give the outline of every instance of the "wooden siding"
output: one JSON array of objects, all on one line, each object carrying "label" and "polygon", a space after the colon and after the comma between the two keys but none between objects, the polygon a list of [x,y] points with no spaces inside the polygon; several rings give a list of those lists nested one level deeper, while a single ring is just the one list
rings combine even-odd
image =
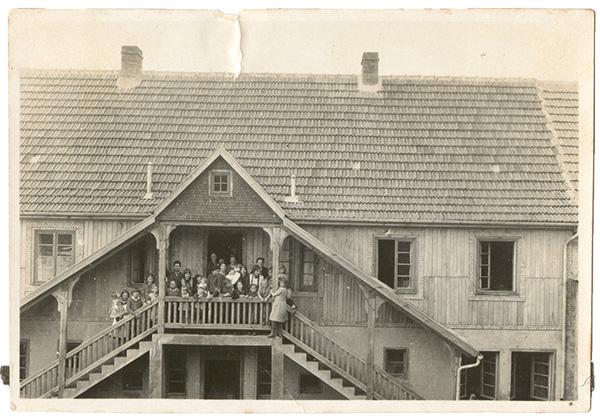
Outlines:
[{"label": "wooden siding", "polygon": [[112,241],[131,228],[136,225],[139,221],[135,220],[124,220],[120,221],[112,220],[86,220],[84,223],[84,232],[83,236],[84,246],[84,258],[90,255]]},{"label": "wooden siding", "polygon": [[[415,237],[417,256],[415,263],[417,287],[417,293],[403,295],[412,303],[441,323],[457,328],[487,326],[502,328],[560,329],[564,321],[561,313],[563,309],[562,260],[563,243],[573,234],[566,230],[518,229],[390,228],[391,237]],[[480,295],[476,293],[476,274],[477,240],[481,238],[508,238],[516,240],[516,295],[504,296]],[[376,236],[384,236],[388,228],[333,226],[304,226],[305,229],[369,274],[376,273]],[[361,321],[352,314],[362,304],[360,294],[352,293],[351,288],[345,288],[340,277],[330,274],[324,284],[323,321],[341,321],[345,317],[350,321]],[[390,319],[402,323],[402,319],[385,306],[380,308],[378,322],[385,323]]]}]

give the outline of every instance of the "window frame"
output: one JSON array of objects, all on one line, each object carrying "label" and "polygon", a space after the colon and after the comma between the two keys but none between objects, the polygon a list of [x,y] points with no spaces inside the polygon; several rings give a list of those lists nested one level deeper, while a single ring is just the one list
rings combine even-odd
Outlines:
[{"label": "window frame", "polygon": [[[58,236],[61,234],[66,234],[71,235],[72,241],[71,245],[72,249],[71,262],[69,267],[74,265],[76,261],[76,230],[59,229],[55,230],[47,229],[34,229],[33,270],[32,285],[41,285],[47,282],[63,271],[57,272],[58,242]],[[53,234],[53,276],[46,280],[38,280],[38,259],[40,256],[40,234]]]},{"label": "window frame", "polygon": [[[476,252],[475,274],[476,280],[475,289],[475,293],[481,295],[492,295],[503,296],[518,295],[518,287],[517,283],[518,279],[517,275],[518,257],[518,238],[514,237],[476,237],[475,243],[476,247]],[[492,243],[495,242],[513,242],[512,277],[512,290],[495,290],[482,287],[482,277],[481,272],[482,262],[481,243],[486,242]],[[490,272],[488,267],[488,282],[490,277]],[[492,284],[488,284],[489,287]],[[490,261],[488,260],[488,265]]]},{"label": "window frame", "polygon": [[[30,356],[31,348],[29,339],[20,339],[19,344],[19,380],[21,381],[25,379],[29,376]],[[21,360],[23,357],[25,360],[25,366],[21,370]],[[25,347],[25,353],[21,353],[21,347],[23,344]],[[22,377],[21,375],[21,371],[25,371]]]},{"label": "window frame", "polygon": [[[228,170],[214,170],[209,172],[209,196],[222,197],[231,197],[233,188],[232,171]],[[223,176],[226,175],[228,180],[227,184],[229,189],[225,192],[221,191],[214,191],[215,184],[214,179],[215,176]]]},{"label": "window frame", "polygon": [[[286,266],[286,272],[290,285],[295,291],[304,292],[318,292],[319,287],[317,274],[318,255],[312,249],[290,236],[284,240],[280,255],[280,264]],[[304,268],[306,263],[312,263],[313,268],[312,277],[313,281],[311,285],[306,285],[304,280],[306,273]],[[313,258],[312,262],[306,262],[306,252],[312,252]],[[282,256],[287,252],[288,256],[287,260],[282,260]],[[289,248],[285,245],[289,242]]]},{"label": "window frame", "polygon": [[[394,241],[394,290],[396,293],[415,294],[418,292],[418,280],[417,265],[418,261],[417,248],[417,236],[411,236],[399,235],[395,236],[377,235],[374,237],[375,243],[375,264],[374,269],[375,277],[379,277],[379,243],[382,241]],[[398,242],[410,243],[410,270],[409,287],[398,287]]]},{"label": "window frame", "polygon": [[[409,348],[405,347],[383,347],[383,370],[388,374],[395,378],[400,380],[404,380],[408,379],[409,367]],[[400,374],[395,374],[388,372],[387,366],[388,362],[388,351],[395,350],[403,351],[403,372]]]},{"label": "window frame", "polygon": [[[498,380],[499,376],[498,371],[500,351],[481,351],[483,358],[480,364],[474,370],[478,370],[479,380],[477,392],[479,399],[492,400],[497,400],[498,390]],[[460,386],[460,398],[463,400],[469,400],[468,387],[469,389],[469,369],[464,369],[461,371]],[[493,396],[485,395],[484,392],[484,387],[492,387],[492,384],[486,384],[484,378],[487,375],[493,375]],[[461,361],[461,366],[470,365],[475,362],[475,358],[469,358],[463,355]],[[494,365],[494,373],[485,372],[485,363],[490,363]],[[493,360],[489,358],[493,355]]]}]

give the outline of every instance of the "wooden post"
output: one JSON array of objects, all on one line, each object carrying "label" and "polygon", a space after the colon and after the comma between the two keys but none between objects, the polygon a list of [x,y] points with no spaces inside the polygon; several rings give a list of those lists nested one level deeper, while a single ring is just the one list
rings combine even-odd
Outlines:
[{"label": "wooden post", "polygon": [[163,345],[158,341],[154,341],[149,356],[149,384],[150,392],[149,397],[158,399],[163,397]]},{"label": "wooden post", "polygon": [[373,290],[369,290],[368,295],[368,341],[367,364],[367,388],[366,390],[367,400],[374,400],[374,364],[375,332],[376,310],[376,295]]},{"label": "wooden post", "polygon": [[155,236],[157,248],[159,252],[159,262],[158,271],[156,279],[159,286],[158,323],[158,333],[163,335],[165,327],[165,305],[166,289],[168,285],[166,279],[167,264],[169,245],[169,236],[174,227],[172,226],[160,224],[151,233]]},{"label": "wooden post", "polygon": [[272,257],[273,277],[274,275],[273,285],[276,290],[279,286],[278,278],[280,261],[280,250],[282,246],[283,242],[288,235],[288,233],[279,227],[265,227],[264,230],[269,234],[270,240],[270,246],[272,253]]},{"label": "wooden post", "polygon": [[60,312],[59,343],[59,355],[58,378],[58,399],[63,397],[66,380],[66,365],[67,343],[68,333],[67,329],[68,323],[68,289],[64,287],[56,291],[52,294],[56,299],[58,303],[58,311]]},{"label": "wooden post", "polygon": [[257,376],[258,372],[257,367],[257,347],[245,347],[243,350],[243,390],[242,398],[244,399],[257,400]]},{"label": "wooden post", "polygon": [[284,354],[282,350],[282,342],[281,338],[273,338],[271,353],[271,400],[283,400],[284,384]]}]

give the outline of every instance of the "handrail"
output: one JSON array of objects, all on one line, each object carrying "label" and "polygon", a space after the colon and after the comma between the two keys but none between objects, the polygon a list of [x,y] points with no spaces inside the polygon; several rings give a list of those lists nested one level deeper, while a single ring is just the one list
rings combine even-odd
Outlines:
[{"label": "handrail", "polygon": [[[133,315],[126,313],[123,319],[122,319],[105,329],[104,329],[93,336],[84,341],[79,345],[66,354],[67,359],[79,352],[85,347],[111,332],[117,329],[124,324],[130,321],[134,317]],[[136,314],[140,314],[144,312],[157,305],[158,305],[158,300],[148,305],[145,305],[141,308],[135,311]]]},{"label": "handrail", "polygon": [[[88,372],[90,366],[107,356],[107,352],[112,353],[109,349],[122,351],[122,348],[130,346],[137,341],[137,337],[147,334],[150,330],[155,331],[158,320],[156,316],[156,312],[145,315],[144,314],[157,307],[158,301],[141,308],[135,312],[135,316],[127,315],[121,320],[82,342],[79,346],[68,352],[65,357],[65,372],[71,372],[71,377],[67,374],[67,383],[72,382],[74,377],[78,377]],[[60,360],[56,360],[38,372],[23,380],[20,384],[20,391],[35,395],[32,397],[48,397],[58,391],[58,383],[57,379]]]},{"label": "handrail", "polygon": [[[350,356],[354,358],[354,361],[359,363],[360,368],[366,375],[370,373],[367,368],[367,362],[348,347],[305,316],[293,309],[287,307],[288,312],[293,313],[293,317],[331,342],[339,349],[345,352],[344,358]],[[319,354],[322,359],[332,364],[336,372],[340,373],[352,382],[358,385],[363,390],[367,387],[363,380],[367,377],[356,376],[356,367],[351,367],[347,364],[345,369],[342,365],[337,365],[335,358],[331,359],[310,345],[310,343],[302,341],[302,337],[295,336],[291,331],[297,329],[291,323],[295,320],[291,319],[287,326],[285,331],[290,337],[299,342],[307,348]],[[377,366],[373,366],[373,373],[380,376],[388,384],[396,388],[396,390],[403,394],[409,399],[420,399],[422,398],[406,385],[400,382],[381,368]],[[390,392],[388,388],[378,386],[374,391],[377,398],[389,398]],[[311,344],[315,342],[312,338]],[[374,380],[374,385],[377,381],[378,380]]]}]

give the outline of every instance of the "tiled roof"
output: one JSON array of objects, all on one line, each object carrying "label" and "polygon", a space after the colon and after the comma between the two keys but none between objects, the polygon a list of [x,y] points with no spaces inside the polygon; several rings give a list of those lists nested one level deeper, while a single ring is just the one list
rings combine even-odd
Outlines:
[{"label": "tiled roof", "polygon": [[[556,134],[564,144],[571,176],[577,177],[577,145],[576,90],[541,91],[534,80],[495,80],[436,78],[384,77],[381,93],[359,92],[355,76],[239,75],[203,74],[145,73],[140,86],[129,90],[117,89],[117,72],[31,71],[21,74],[21,213],[148,214],[221,144],[285,210],[294,220],[369,220],[419,222],[499,222],[576,223],[577,213],[552,145]],[[154,163],[153,187],[154,199],[145,199],[147,162]],[[302,204],[285,202],[292,174],[296,174],[297,194]]]}]

